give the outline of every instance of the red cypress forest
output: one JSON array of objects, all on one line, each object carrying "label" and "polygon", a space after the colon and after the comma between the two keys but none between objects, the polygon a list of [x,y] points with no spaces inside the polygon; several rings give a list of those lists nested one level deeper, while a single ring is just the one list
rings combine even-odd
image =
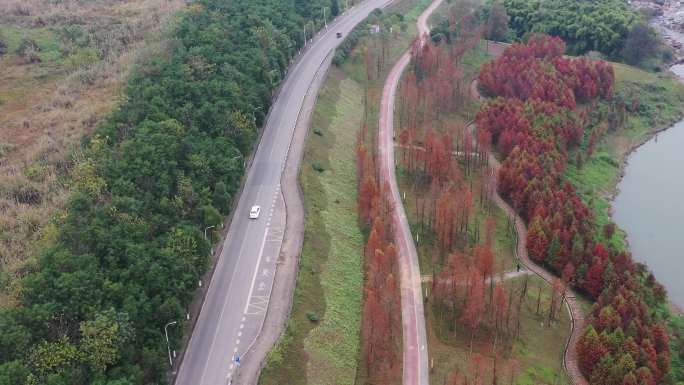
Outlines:
[{"label": "red cypress forest", "polygon": [[364,300],[361,330],[363,344],[362,349],[363,364],[367,375],[366,383],[370,384],[401,383],[402,354],[401,341],[402,336],[400,295],[396,248],[392,242],[393,237],[390,222],[385,219],[389,217],[391,208],[385,198],[387,187],[379,184],[374,151],[370,151],[366,145],[368,129],[364,126],[360,131],[357,143],[356,154],[358,193],[358,208],[359,218],[363,227],[369,230],[364,254],[366,278],[364,282]]},{"label": "red cypress forest", "polygon": [[[471,12],[456,8],[458,3],[452,8],[440,34],[449,36],[412,48],[412,66],[404,75],[397,97],[397,159],[400,172],[400,187],[406,194],[405,205],[412,227],[416,232],[422,272],[429,280],[424,287],[429,291],[427,317],[430,338],[431,381],[456,385],[490,383],[508,383],[523,375],[532,380],[550,381],[529,373],[539,367],[560,369],[559,348],[565,341],[568,318],[561,310],[561,290],[527,277],[507,280],[504,271],[515,273],[512,231],[504,215],[491,200],[495,185],[487,160],[491,147],[491,133],[482,130],[475,138],[466,124],[468,114],[475,111],[469,95],[469,85],[481,63],[488,59],[481,42],[482,28]],[[520,349],[533,342],[528,338],[531,333],[553,335],[556,346],[548,349],[550,359],[537,367],[529,357],[543,356],[539,348],[521,359]],[[496,237],[509,238],[500,242]]]},{"label": "red cypress forest", "polygon": [[[532,35],[526,44],[514,44],[492,63],[483,66],[479,75],[482,90],[495,98],[482,107],[475,120],[479,131],[489,137],[503,159],[498,179],[498,189],[528,223],[528,250],[532,258],[563,277],[565,281],[596,301],[588,317],[588,325],[577,347],[582,371],[592,384],[666,384],[672,370],[682,370],[670,367],[669,340],[663,321],[654,309],[666,301],[666,293],[645,266],[634,262],[629,254],[600,242],[601,234],[613,234],[610,228],[600,228],[591,210],[581,199],[563,173],[568,164],[591,155],[592,143],[599,139],[600,132],[584,133],[587,115],[601,99],[609,102],[613,95],[614,75],[610,64],[597,60],[564,57],[565,45],[561,39],[543,35]],[[585,154],[579,145],[585,137],[590,140]]]}]

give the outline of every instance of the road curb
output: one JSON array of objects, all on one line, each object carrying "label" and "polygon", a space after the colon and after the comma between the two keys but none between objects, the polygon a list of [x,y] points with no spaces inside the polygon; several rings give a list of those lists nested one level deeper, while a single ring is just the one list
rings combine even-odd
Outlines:
[{"label": "road curb", "polygon": [[[326,78],[337,48],[330,50],[321,62],[302,101],[293,135],[289,145],[284,169],[281,175],[281,196],[286,210],[285,221],[285,230],[271,291],[271,296],[265,316],[262,320],[258,336],[248,347],[243,356],[243,363],[235,384],[257,384],[260,373],[264,366],[269,352],[284,332],[291,314],[299,266],[299,259],[302,250],[304,234],[305,210],[303,200],[303,193],[299,184],[299,172],[303,158],[305,141],[309,134],[310,122],[318,95]],[[310,47],[318,41],[323,31],[322,28],[300,53],[289,68],[294,68]],[[338,17],[329,24],[326,31],[335,28],[342,20]],[[395,0],[387,0],[382,4],[370,10],[368,14],[374,9],[386,7]],[[258,348],[260,354],[248,361],[244,358],[256,353]],[[354,27],[365,20],[367,16],[353,26]],[[353,10],[364,4],[360,4],[350,9]]]}]

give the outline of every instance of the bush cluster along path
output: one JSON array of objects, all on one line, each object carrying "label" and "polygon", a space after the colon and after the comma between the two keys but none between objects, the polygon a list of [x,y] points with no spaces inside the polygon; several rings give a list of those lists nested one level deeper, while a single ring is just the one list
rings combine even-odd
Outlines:
[{"label": "bush cluster along path", "polygon": [[[571,317],[571,331],[563,359],[565,368],[572,381],[576,385],[589,385],[588,381],[584,377],[580,370],[576,347],[584,329],[585,322],[582,310],[576,298],[576,293],[567,287],[565,298],[565,305]],[[555,276],[542,267],[533,262],[529,257],[527,250],[527,229],[523,220],[507,202],[499,195],[498,190],[494,188],[495,194],[493,194],[495,204],[505,211],[507,216],[513,221],[518,239],[516,250],[517,255],[523,265],[550,284],[552,284]],[[495,56],[501,55],[506,45],[489,42],[487,48],[489,53]],[[498,159],[490,151],[488,161],[493,171],[492,175],[497,176],[501,165]],[[474,99],[481,100],[485,99],[478,91],[477,79],[471,83],[470,91]],[[472,122],[469,127],[474,131],[476,126]]]}]

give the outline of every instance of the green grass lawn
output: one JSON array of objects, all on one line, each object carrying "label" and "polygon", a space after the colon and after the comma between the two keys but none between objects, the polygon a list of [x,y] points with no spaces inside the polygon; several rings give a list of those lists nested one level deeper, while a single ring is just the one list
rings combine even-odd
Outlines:
[{"label": "green grass lawn", "polygon": [[[513,341],[512,347],[501,352],[497,367],[499,383],[522,385],[532,385],[551,384],[555,385],[570,384],[562,367],[562,355],[569,332],[569,316],[563,307],[558,313],[558,319],[550,323],[546,322],[550,300],[550,287],[538,277],[530,275],[527,292],[521,307],[521,324],[519,337]],[[482,332],[476,336],[471,354],[469,346],[470,342],[469,332],[441,317],[438,309],[428,304],[426,308],[426,314],[430,323],[429,334],[430,353],[435,364],[431,374],[430,383],[436,385],[442,385],[449,374],[456,370],[462,373],[469,373],[469,355],[477,353],[483,355],[484,383],[492,383],[493,356],[490,333]],[[519,277],[506,282],[505,287],[520,290],[525,278]],[[541,289],[540,312],[537,313],[537,300]]]},{"label": "green grass lawn", "polygon": [[4,26],[0,25],[0,35],[4,37],[9,52],[14,53],[20,47],[22,40],[27,39],[32,40],[38,47],[38,55],[43,62],[58,60],[61,54],[60,38],[53,28],[41,27],[43,28],[20,28],[13,26]]},{"label": "green grass lawn", "polygon": [[[357,224],[356,205],[356,168],[353,150],[360,121],[357,112],[362,107],[361,103],[363,90],[355,82],[345,78],[339,82],[339,98],[334,105],[337,111],[325,111],[326,98],[335,99],[334,93],[321,95],[321,108],[316,111],[314,125],[331,116],[330,126],[321,126],[322,135],[312,135],[306,156],[301,178],[304,195],[310,195],[313,205],[308,211],[308,215],[320,217],[307,222],[307,239],[311,240],[305,248],[305,252],[325,256],[326,247],[320,247],[321,235],[328,241],[327,260],[321,264],[319,272],[321,285],[326,300],[323,318],[304,341],[304,349],[311,353],[307,370],[307,378],[321,379],[320,383],[330,383],[331,378],[340,383],[352,383],[355,375],[362,294],[364,237]],[[325,170],[320,174],[307,163],[319,162]]]},{"label": "green grass lawn", "polygon": [[[357,130],[360,126],[363,90],[360,85],[346,76],[342,70],[332,67],[317,103],[312,124],[321,134],[310,135],[307,141],[300,179],[306,206],[305,236],[295,297],[294,310],[285,337],[270,356],[269,363],[261,378],[261,384],[354,383],[359,341],[360,308],[362,300],[363,256],[364,237],[359,228],[356,212],[356,172],[354,148]],[[311,167],[316,162],[325,170],[320,172]],[[311,316],[319,318],[317,322],[310,321]]]}]

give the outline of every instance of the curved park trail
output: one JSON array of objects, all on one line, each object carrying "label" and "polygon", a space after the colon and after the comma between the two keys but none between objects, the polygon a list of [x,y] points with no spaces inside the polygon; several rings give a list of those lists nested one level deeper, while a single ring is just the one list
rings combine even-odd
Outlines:
[{"label": "curved park trail", "polygon": [[[565,370],[575,385],[590,385],[579,369],[576,347],[585,325],[583,313],[576,298],[576,294],[573,290],[568,288],[565,294],[565,305],[571,319],[571,332],[566,345],[563,360]],[[529,257],[526,244],[527,236],[527,229],[523,220],[515,211],[498,193],[498,189],[494,189],[493,197],[497,206],[504,210],[509,219],[514,222],[517,235],[516,253],[522,264],[528,269],[543,279],[551,285],[556,277],[545,269],[534,262]],[[492,175],[497,176],[501,165],[498,159],[490,151],[488,161],[493,170]],[[503,52],[503,45],[489,42],[487,47],[489,53],[498,56]],[[471,83],[470,91],[471,96],[477,100],[486,99],[478,92],[477,79]],[[469,129],[474,130],[476,126],[472,122]]]},{"label": "curved park trail", "polygon": [[[398,264],[400,280],[403,346],[403,372],[402,376],[404,385],[429,385],[427,340],[422,296],[421,277],[417,253],[400,196],[396,177],[393,138],[393,125],[395,97],[401,75],[410,62],[410,50],[407,50],[390,71],[384,85],[380,108],[378,136],[380,186],[389,185],[390,191],[389,202],[392,209],[390,220],[394,229],[394,242],[397,248]],[[427,19],[443,0],[435,0],[417,19],[418,34],[423,42],[428,33]]]}]

